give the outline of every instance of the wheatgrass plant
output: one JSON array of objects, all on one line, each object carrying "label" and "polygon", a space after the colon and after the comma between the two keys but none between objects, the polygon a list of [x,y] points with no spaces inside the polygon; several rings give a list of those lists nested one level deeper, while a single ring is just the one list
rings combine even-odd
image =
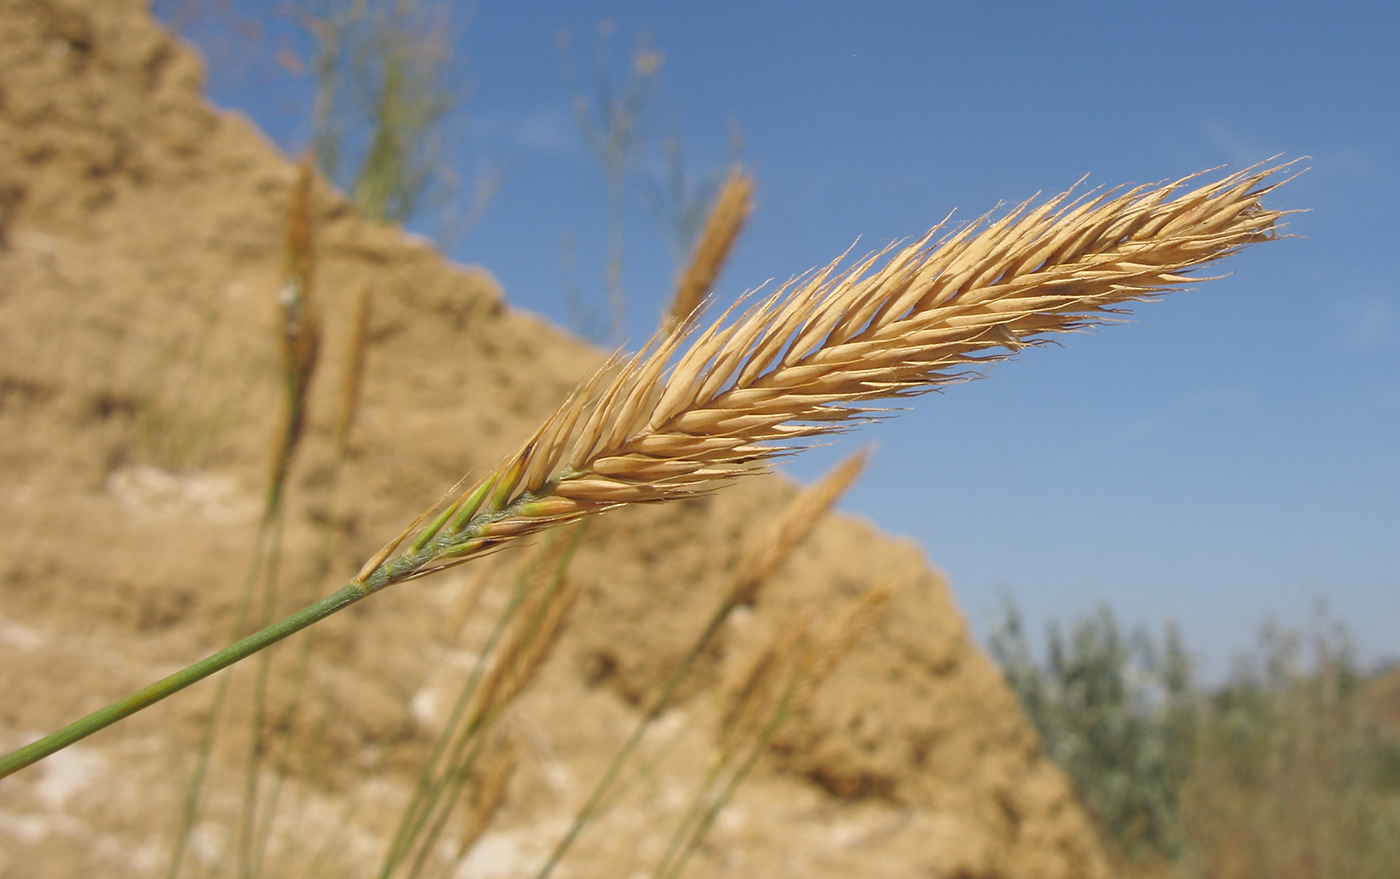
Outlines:
[{"label": "wheatgrass plant", "polygon": [[[305,427],[307,397],[317,362],[320,344],[320,318],[312,293],[315,261],[312,238],[311,202],[314,171],[309,158],[302,161],[290,194],[283,246],[283,285],[279,295],[280,319],[278,333],[283,385],[282,408],[273,440],[264,503],[252,550],[241,601],[232,628],[232,637],[242,635],[261,585],[261,595],[256,628],[263,629],[272,622],[276,604],[286,480]],[[269,672],[267,653],[257,663],[238,859],[240,877],[249,877],[252,872],[254,823],[260,762],[265,745],[262,729]],[[215,739],[221,722],[230,679],[224,677],[215,692],[178,827],[167,874],[172,879],[179,875],[199,809]]]},{"label": "wheatgrass plant", "polygon": [[712,644],[726,622],[738,607],[755,604],[763,586],[780,565],[790,556],[862,472],[869,455],[862,450],[842,461],[814,485],[798,493],[743,552],[723,596],[704,626],[638,720],[628,738],[616,753],[569,827],[537,874],[537,879],[546,879],[587,827],[601,818],[610,804],[609,796],[619,784],[622,771],[648,731],[670,705],[679,687]]},{"label": "wheatgrass plant", "polygon": [[[498,620],[496,630],[484,646],[476,667],[463,686],[442,732],[438,735],[377,874],[384,879],[397,875],[419,876],[461,798],[488,745],[487,736],[504,712],[530,685],[560,637],[577,593],[567,569],[587,529],[582,523],[548,536],[540,553],[517,579],[510,601]],[[488,761],[479,795],[503,769]]]},{"label": "wheatgrass plant", "polygon": [[[278,814],[283,782],[285,778],[302,705],[302,694],[308,673],[314,633],[308,633],[299,643],[291,680],[291,694],[281,718],[273,727],[279,733],[262,748],[255,748],[248,763],[244,807],[248,852],[245,869],[247,875],[259,876],[271,841],[272,823]],[[310,581],[314,589],[321,590],[332,563],[332,543],[340,475],[350,452],[350,438],[358,414],[366,360],[372,303],[370,287],[362,283],[356,290],[351,311],[350,331],[341,365],[336,413],[332,431],[333,443],[322,499],[326,513],[318,522],[319,539]],[[263,756],[271,756],[272,768],[268,795],[260,802],[255,775],[263,769]],[[312,740],[320,739],[331,718],[327,715]],[[254,744],[261,743],[262,729],[260,724],[254,731]],[[256,813],[261,816],[254,829],[250,826]]]},{"label": "wheatgrass plant", "polygon": [[784,722],[800,709],[863,635],[876,625],[887,610],[896,590],[886,583],[869,588],[844,608],[822,633],[814,635],[805,617],[780,630],[754,657],[724,698],[713,760],[652,874],[653,879],[674,879],[678,877],[740,785],[772,741]]},{"label": "wheatgrass plant", "polygon": [[778,457],[883,414],[876,402],[917,395],[969,377],[969,368],[1000,360],[1052,336],[1110,321],[1124,303],[1150,298],[1190,282],[1193,272],[1251,244],[1274,239],[1283,212],[1264,208],[1260,200],[1278,186],[1283,167],[1249,169],[1191,189],[1185,180],[1074,197],[1070,191],[1037,205],[1031,202],[944,234],[941,224],[908,246],[886,248],[841,271],[839,260],[741,308],[737,306],[703,330],[695,317],[655,339],[637,356],[616,358],[576,390],[519,450],[435,515],[430,509],[375,555],[344,588],[252,636],[1,759],[0,776],[7,775],[383,589],[463,563],[531,535],[625,505],[692,498],[741,476],[764,471]]},{"label": "wheatgrass plant", "polygon": [[[284,284],[279,294],[282,373],[284,385],[282,422],[271,459],[269,490],[270,515],[276,518],[262,587],[263,595],[257,626],[262,629],[274,621],[277,604],[285,489],[293,458],[304,434],[310,387],[317,365],[321,336],[320,318],[313,293],[315,272],[314,237],[311,202],[315,171],[309,154],[301,161],[290,199],[284,253]],[[250,879],[255,873],[256,816],[263,760],[267,743],[264,727],[271,670],[271,654],[260,653],[256,665],[237,859],[239,879]],[[179,862],[173,859],[172,872],[178,872]]]},{"label": "wheatgrass plant", "polygon": [[[470,846],[469,837],[481,833],[498,806],[511,772],[502,762],[514,763],[516,750],[509,741],[503,749],[492,748],[485,739],[510,703],[484,700],[479,694],[487,675],[521,667],[522,636],[537,628],[528,622],[537,619],[542,594],[569,599],[572,594],[561,586],[585,525],[577,525],[573,534],[565,530],[553,533],[523,559],[510,588],[507,601],[483,642],[477,648],[475,665],[461,686],[420,770],[419,780],[401,816],[379,869],[389,874],[411,875],[404,861],[414,849],[420,853],[433,847],[425,838],[432,820],[440,832],[457,805],[464,802],[469,806],[458,843],[459,860]],[[390,752],[382,748],[344,803],[336,826],[324,838],[302,876],[321,876],[338,852],[373,778],[381,777]],[[468,584],[454,616],[476,604],[489,576],[502,572],[489,557],[477,566],[480,575]],[[387,740],[398,740],[416,724],[408,705]],[[536,646],[536,670],[558,634],[557,628]],[[462,618],[443,635],[445,647],[460,644]],[[534,611],[526,607],[527,598],[534,603]]]}]

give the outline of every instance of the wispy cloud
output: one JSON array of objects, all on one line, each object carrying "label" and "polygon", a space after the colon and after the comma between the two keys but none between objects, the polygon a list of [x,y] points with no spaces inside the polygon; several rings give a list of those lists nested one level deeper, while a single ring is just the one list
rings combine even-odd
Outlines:
[{"label": "wispy cloud", "polygon": [[1362,301],[1352,317],[1354,337],[1363,350],[1374,351],[1389,348],[1395,344],[1396,333],[1400,326],[1400,310],[1397,306],[1394,296],[1388,297],[1374,295]]},{"label": "wispy cloud", "polygon": [[519,112],[504,113],[496,110],[484,110],[474,118],[473,125],[479,137],[500,143],[510,149],[557,154],[574,152],[579,149],[579,137],[572,118],[563,107],[540,106]]}]

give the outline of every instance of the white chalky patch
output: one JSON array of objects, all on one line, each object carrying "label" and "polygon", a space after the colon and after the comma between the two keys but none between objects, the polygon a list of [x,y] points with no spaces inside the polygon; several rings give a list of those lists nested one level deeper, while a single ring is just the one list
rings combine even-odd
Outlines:
[{"label": "white chalky patch", "polygon": [[424,687],[415,693],[410,702],[410,715],[418,726],[423,729],[437,731],[443,722],[441,705],[442,701],[441,694],[435,687]]},{"label": "white chalky patch", "polygon": [[569,822],[565,820],[557,820],[519,829],[486,834],[476,841],[466,858],[459,862],[453,874],[453,879],[504,879],[534,875],[542,865],[554,840],[566,830]]},{"label": "white chalky patch", "polygon": [[0,618],[0,643],[13,647],[26,652],[35,649],[44,643],[46,639],[44,635],[38,631]]},{"label": "white chalky patch", "polygon": [[35,795],[50,811],[58,811],[63,809],[72,795],[88,787],[95,777],[102,773],[106,766],[106,759],[94,751],[76,746],[72,746],[48,756],[38,766],[43,775],[34,788]]},{"label": "white chalky patch", "polygon": [[195,514],[211,521],[225,523],[249,519],[256,514],[256,501],[240,496],[234,479],[197,472],[175,474],[146,464],[116,470],[107,478],[107,490],[129,509],[143,516],[187,515]]},{"label": "white chalky patch", "polygon": [[22,815],[0,811],[0,832],[28,843],[36,842],[47,836],[50,830],[49,822],[43,817],[36,815]]}]

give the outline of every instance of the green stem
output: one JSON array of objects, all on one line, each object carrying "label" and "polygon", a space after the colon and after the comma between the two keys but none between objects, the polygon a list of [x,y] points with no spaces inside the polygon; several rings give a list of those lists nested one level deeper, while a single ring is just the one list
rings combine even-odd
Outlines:
[{"label": "green stem", "polygon": [[387,579],[377,575],[368,582],[352,581],[333,594],[222,650],[30,744],[0,758],[0,778],[6,777],[235,663],[363,599],[386,584]]},{"label": "green stem", "polygon": [[684,848],[664,875],[666,879],[677,879],[713,825],[718,816],[732,798],[736,790],[747,776],[772,740],[778,729],[787,718],[801,680],[800,676],[791,682],[773,715],[752,746],[744,761],[721,791],[718,797],[714,798],[699,816],[699,823],[692,832]]},{"label": "green stem", "polygon": [[[509,602],[498,618],[475,664],[456,701],[442,732],[435,741],[431,752],[420,773],[419,779],[409,803],[400,818],[400,822],[386,855],[379,874],[380,879],[387,879],[406,855],[406,851],[423,819],[422,815],[436,788],[435,774],[439,763],[447,753],[449,746],[460,743],[453,735],[485,671],[487,662],[524,597],[524,573],[516,579]],[[459,751],[454,749],[447,759],[452,760]]]},{"label": "green stem", "polygon": [[[438,778],[430,779],[442,749],[436,749],[430,766],[425,767],[423,781],[428,782],[425,789],[421,784],[410,807],[405,813],[393,846],[380,875],[380,879],[387,879],[409,855],[413,846],[430,847],[441,829],[444,819],[435,821],[426,841],[420,838],[444,794],[448,793],[447,809],[449,814],[466,776],[461,770],[465,757],[468,773],[481,746],[477,739],[497,718],[506,706],[488,706],[468,718],[446,757],[446,767]],[[561,586],[568,567],[588,528],[586,522],[577,526],[547,588],[549,596],[540,605],[531,621],[527,642],[535,637],[548,609],[549,602]],[[542,560],[537,559],[516,580],[511,603],[505,614],[512,616],[526,596],[525,589],[534,569]],[[438,741],[443,745],[452,737],[471,691],[475,690],[476,680],[471,680]],[[473,674],[478,677],[496,639],[504,630],[504,615],[493,636],[492,647],[483,653]],[[422,863],[414,864],[412,876],[421,870]],[[457,791],[449,793],[454,783]]]},{"label": "green stem", "polygon": [[720,775],[729,763],[723,755],[716,755],[690,802],[686,812],[674,831],[665,851],[652,874],[652,879],[663,879],[673,867],[681,849],[691,836],[693,827],[703,814],[706,802]]},{"label": "green stem", "polygon": [[[167,879],[177,879],[199,809],[205,779],[227,694],[230,678],[226,676],[219,681],[207,716],[195,767],[184,801],[180,823],[167,871]],[[245,579],[242,599],[228,638],[235,639],[244,629],[252,604],[258,574],[262,569],[265,547],[271,531],[271,520],[264,518],[259,523]]]},{"label": "green stem", "polygon": [[[297,726],[305,682],[308,675],[313,635],[300,639],[295,668],[292,678],[292,692],[287,710],[279,726],[284,732],[279,743],[267,806],[260,827],[254,836],[257,841],[254,875],[260,875],[270,841],[272,823],[277,813],[283,782],[287,774],[293,737]],[[311,580],[319,591],[331,568],[330,548],[334,523],[329,515],[319,529],[319,546]],[[325,505],[328,511],[335,511],[340,471],[345,459],[345,448],[338,447],[336,456],[333,460],[326,488]],[[297,850],[303,834],[299,832],[304,807],[291,826],[288,860]],[[321,741],[330,718],[328,713],[321,721],[311,741]]]},{"label": "green stem", "polygon": [[460,799],[470,774],[485,746],[485,736],[474,736],[475,741],[471,750],[453,771],[447,797],[443,808],[439,809],[431,827],[419,846],[418,854],[411,867],[406,879],[417,879],[424,868],[436,842]]},{"label": "green stem", "polygon": [[[257,658],[249,748],[245,770],[245,785],[238,862],[239,879],[251,879],[256,873],[253,863],[257,807],[260,775],[266,743],[263,731],[270,674],[270,652],[260,652]],[[275,615],[281,547],[284,524],[283,508],[279,505],[266,562],[263,602],[257,625],[265,627],[270,624]]]}]

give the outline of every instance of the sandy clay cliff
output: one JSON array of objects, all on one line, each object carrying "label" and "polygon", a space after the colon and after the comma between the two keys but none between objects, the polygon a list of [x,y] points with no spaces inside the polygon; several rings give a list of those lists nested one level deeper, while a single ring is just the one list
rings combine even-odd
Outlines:
[{"label": "sandy clay cliff", "polygon": [[[274,333],[285,210],[295,170],[247,120],[213,110],[202,97],[202,62],[153,21],[141,0],[0,0],[0,749],[9,750],[203,655],[225,642],[255,526],[280,387]],[[971,641],[946,584],[912,545],[885,538],[860,521],[833,516],[780,571],[755,609],[737,614],[657,733],[678,734],[672,753],[580,842],[560,876],[631,876],[653,864],[711,753],[718,681],[800,607],[829,607],[880,579],[901,586],[892,609],[778,738],[689,867],[689,877],[1094,877],[1108,874],[1089,824],[996,670]],[[361,417],[333,507],[325,505],[336,370],[323,368],[313,391],[310,434],[294,471],[284,553],[288,601],[326,593],[469,469],[489,467],[517,443],[602,359],[599,352],[511,307],[488,273],[449,265],[433,249],[358,218],[337,193],[319,186],[315,200],[325,363],[340,362],[354,288],[368,282],[376,296]],[[502,722],[520,744],[520,763],[503,808],[456,876],[529,876],[717,599],[741,546],[796,490],[782,477],[761,477],[692,503],[607,514],[593,526],[571,570],[582,595],[542,677]],[[465,643],[489,623],[515,560],[503,553],[482,574],[470,566],[387,591],[318,627],[298,738],[282,796],[300,837],[326,836],[353,790],[362,797],[330,871],[347,877],[369,873],[470,652],[439,635],[450,609],[487,577]],[[162,876],[213,688],[209,681],[0,783],[0,876]],[[231,735],[216,749],[213,789],[193,839],[193,858],[210,869],[222,860],[238,808],[240,744]],[[318,583],[310,560],[329,531],[336,568]],[[267,871],[290,842],[276,831]],[[235,721],[248,690],[234,678]]]}]

